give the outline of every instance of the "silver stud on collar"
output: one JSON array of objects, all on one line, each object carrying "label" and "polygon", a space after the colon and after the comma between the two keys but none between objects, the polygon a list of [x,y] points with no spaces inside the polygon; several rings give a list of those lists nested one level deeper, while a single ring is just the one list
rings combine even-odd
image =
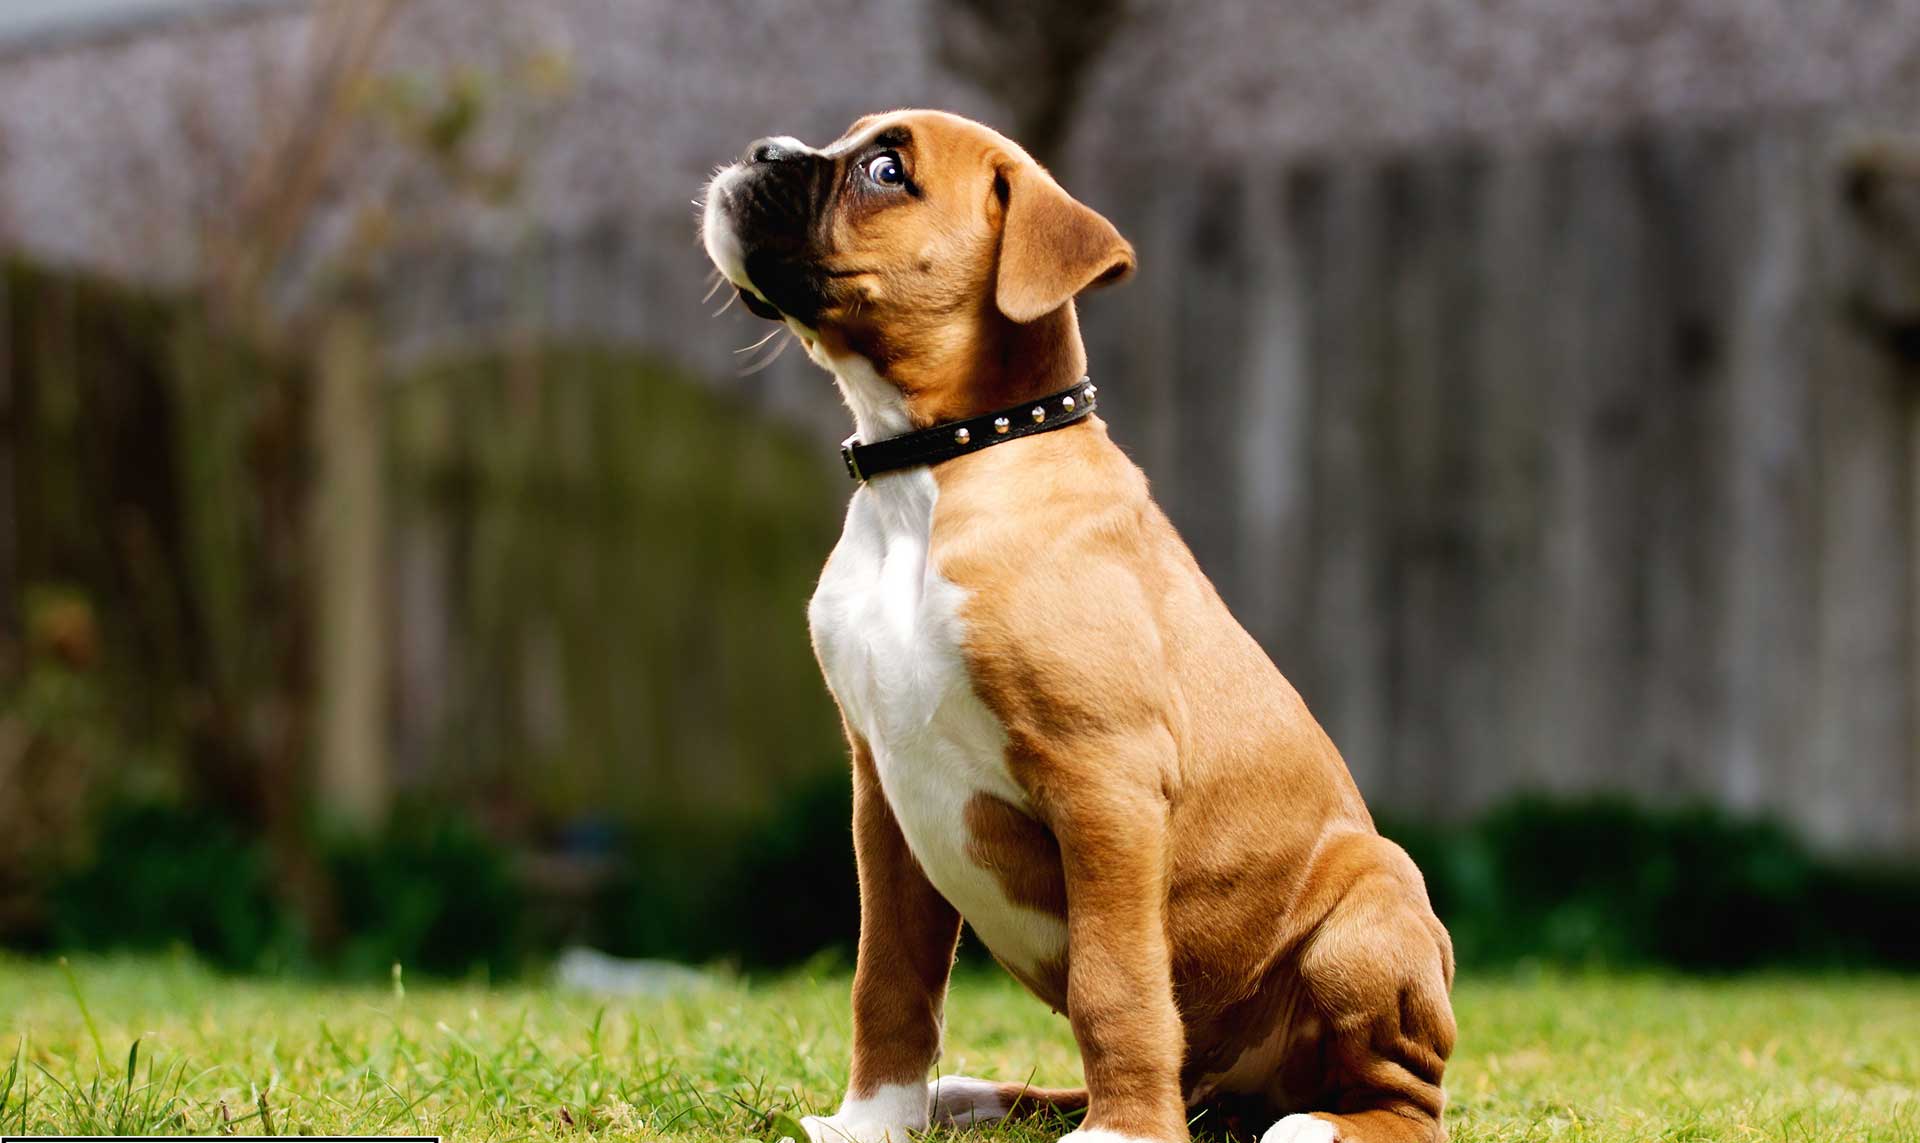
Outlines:
[{"label": "silver stud on collar", "polygon": [[970,440],[970,431],[966,428],[962,427],[957,430],[954,435],[957,443],[963,445],[968,444]]},{"label": "silver stud on collar", "polygon": [[1031,418],[1035,423],[1039,423],[1043,421],[1045,417],[1045,411],[1043,407],[1037,406],[1031,410]]},{"label": "silver stud on collar", "polygon": [[1088,383],[1084,391],[1084,396],[1091,400],[1097,393],[1097,386]]},{"label": "silver stud on collar", "polygon": [[1002,416],[995,419],[993,423],[996,434],[1002,435],[1007,434],[1010,430],[1010,420],[1006,417]]},{"label": "silver stud on collar", "polygon": [[1070,412],[1074,409],[1076,404],[1073,397],[1070,396],[1062,398],[1063,409]]}]

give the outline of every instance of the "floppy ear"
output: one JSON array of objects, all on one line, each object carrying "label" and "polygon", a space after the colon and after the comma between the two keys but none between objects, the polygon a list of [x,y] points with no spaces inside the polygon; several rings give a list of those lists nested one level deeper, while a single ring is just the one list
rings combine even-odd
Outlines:
[{"label": "floppy ear", "polygon": [[1110,222],[1066,193],[1051,176],[1035,163],[1011,161],[996,173],[1005,206],[996,284],[996,302],[1002,313],[1013,322],[1028,323],[1056,310],[1087,288],[1119,282],[1129,275],[1135,267],[1134,250]]}]

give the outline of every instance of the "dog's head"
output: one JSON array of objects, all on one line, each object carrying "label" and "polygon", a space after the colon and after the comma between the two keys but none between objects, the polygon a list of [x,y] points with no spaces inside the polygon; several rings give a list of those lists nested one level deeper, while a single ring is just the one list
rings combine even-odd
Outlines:
[{"label": "dog's head", "polygon": [[762,139],[709,184],[702,233],[708,254],[755,314],[790,324],[818,359],[836,368],[848,358],[859,359],[909,401],[914,421],[931,422],[1021,398],[1022,372],[1048,364],[1031,357],[1081,353],[1071,302],[1083,290],[1122,279],[1134,268],[1133,250],[1106,219],[1071,197],[1018,145],[979,123],[941,112],[904,111],[862,118],[837,142],[817,151],[789,137]]}]

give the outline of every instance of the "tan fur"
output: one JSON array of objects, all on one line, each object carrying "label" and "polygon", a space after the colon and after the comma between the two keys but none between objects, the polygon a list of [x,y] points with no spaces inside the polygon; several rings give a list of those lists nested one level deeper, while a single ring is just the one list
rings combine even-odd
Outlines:
[{"label": "tan fur", "polygon": [[[1238,1098],[1277,1113],[1321,1113],[1350,1141],[1443,1141],[1441,1076],[1454,1039],[1451,950],[1416,869],[1399,848],[1379,836],[1338,752],[1267,655],[1233,618],[1098,417],[939,465],[929,570],[966,591],[966,663],[975,691],[1007,730],[1007,765],[1032,809],[981,796],[966,808],[970,859],[994,873],[1012,902],[1066,915],[1067,961],[1023,982],[1068,1015],[1083,1054],[1089,1105],[1085,1128],[1159,1140],[1185,1139],[1190,1104]],[[850,139],[903,127],[912,137],[900,150],[924,197],[835,213],[826,261],[840,292],[817,327],[828,352],[861,354],[906,395],[914,424],[938,424],[1021,402],[1072,384],[1085,365],[1071,296],[1132,268],[1132,251],[1102,218],[1069,198],[1020,148],[982,126],[937,112],[901,112],[860,121]],[[854,1092],[924,1075],[938,1050],[940,1008],[958,920],[913,864],[859,740],[853,742],[863,916],[854,1006]],[[1028,1103],[1074,1107],[1080,1093],[1034,1092]]]},{"label": "tan fur", "polygon": [[1044,170],[1030,161],[1007,158],[996,171],[996,191],[1004,184],[1008,200],[1002,226],[1001,252],[995,279],[995,304],[1004,316],[1017,323],[1031,323],[1057,310],[1090,286],[1113,284],[1130,275],[1134,267],[1134,251],[1105,218],[1070,197]]},{"label": "tan fur", "polygon": [[968,857],[996,875],[1008,900],[1016,904],[1065,918],[1067,907],[1058,843],[1045,827],[1009,803],[990,794],[980,793],[971,798],[964,815],[970,837]]},{"label": "tan fur", "polygon": [[[995,875],[1008,902],[1064,918],[1068,915],[1065,880],[1058,842],[1049,829],[1011,804],[983,792],[970,799],[964,817],[969,836],[968,857]],[[1067,965],[1065,959],[1054,959],[1030,971],[1002,962],[1007,971],[1056,1011],[1064,1011],[1067,1004]]]}]

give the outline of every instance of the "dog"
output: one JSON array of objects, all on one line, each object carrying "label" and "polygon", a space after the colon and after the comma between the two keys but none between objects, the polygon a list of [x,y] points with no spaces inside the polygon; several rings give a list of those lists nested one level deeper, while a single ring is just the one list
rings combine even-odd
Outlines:
[{"label": "dog", "polygon": [[[1074,298],[1132,273],[1135,253],[1109,221],[1073,198],[1019,146],[986,126],[943,112],[915,110],[865,117],[823,150],[784,136],[759,140],[708,184],[701,221],[704,250],[754,313],[784,323],[837,382],[856,428],[842,452],[858,485],[808,611],[816,655],[841,713],[852,757],[854,844],[861,900],[848,1089],[838,1112],[802,1121],[811,1143],[905,1143],[908,1132],[1043,1112],[1086,1112],[1063,1143],[1185,1140],[1191,1110],[1227,1106],[1267,1143],[1426,1143],[1444,1140],[1442,1073],[1454,1040],[1451,943],[1406,852],[1379,835],[1338,751],[1258,644],[1238,625],[1097,415]],[[928,1078],[942,1048],[944,999],[962,920],[1012,976],[1069,1020],[1083,1060],[1085,1091],[1045,1090],[969,1077]]]}]

